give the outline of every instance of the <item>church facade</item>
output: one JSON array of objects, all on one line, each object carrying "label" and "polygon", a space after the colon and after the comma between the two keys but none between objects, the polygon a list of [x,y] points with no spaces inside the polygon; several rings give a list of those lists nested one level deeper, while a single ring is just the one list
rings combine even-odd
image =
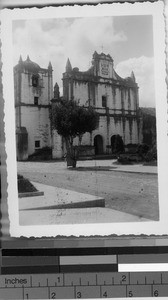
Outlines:
[{"label": "church facade", "polygon": [[[139,113],[139,106],[138,87],[133,71],[130,76],[124,79],[119,76],[115,71],[112,57],[103,53],[99,54],[94,51],[91,68],[87,71],[83,72],[76,68],[72,68],[69,58],[63,76],[63,98],[67,100],[74,100],[80,105],[85,107],[92,106],[99,114],[99,127],[91,133],[84,134],[82,141],[82,145],[84,150],[83,155],[89,155],[110,154],[114,153],[115,145],[118,137],[122,141],[125,146],[129,144],[138,144],[142,142],[142,132],[141,119]],[[47,146],[52,148],[52,154],[53,158],[62,158],[66,153],[64,142],[61,136],[55,131],[51,131],[49,115],[49,111],[52,107],[60,98],[58,85],[56,84],[53,91],[52,67],[50,62],[47,69],[42,68],[28,58],[24,62],[21,57],[19,62],[14,68],[14,72],[16,124],[17,160],[25,160],[33,153],[39,149]],[[76,138],[75,145],[79,144]]]},{"label": "church facade", "polygon": [[[82,145],[91,149],[91,152],[97,154],[113,154],[117,136],[122,140],[124,145],[133,144],[138,144],[142,142],[141,119],[139,115],[139,104],[138,87],[133,71],[130,76],[124,79],[115,72],[113,60],[111,56],[103,53],[99,54],[96,51],[93,55],[92,66],[88,71],[82,72],[77,68],[72,68],[69,58],[67,62],[65,73],[63,73],[63,98],[67,100],[73,99],[80,105],[87,107],[91,105],[99,114],[99,127],[90,134],[86,133],[83,137],[82,141]],[[57,144],[57,151],[55,151],[54,155],[56,158],[56,152],[61,153],[61,147],[59,150]]]}]

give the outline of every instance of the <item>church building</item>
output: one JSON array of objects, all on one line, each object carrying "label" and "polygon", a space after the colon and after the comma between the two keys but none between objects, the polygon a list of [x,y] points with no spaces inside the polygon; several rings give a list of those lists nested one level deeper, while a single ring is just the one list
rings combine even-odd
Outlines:
[{"label": "church building", "polygon": [[[142,142],[142,133],[141,118],[139,114],[139,108],[138,87],[133,71],[130,76],[124,79],[119,76],[115,71],[112,57],[103,53],[99,54],[94,51],[91,68],[87,71],[83,72],[76,67],[72,68],[69,58],[63,76],[63,98],[67,100],[74,100],[80,105],[85,107],[92,106],[99,114],[99,127],[91,133],[85,133],[82,140],[82,155],[94,155],[111,154],[115,153],[115,147],[118,141],[122,142],[124,146],[131,144],[138,144]],[[49,113],[55,103],[60,100],[59,88],[56,82],[53,90],[53,72],[51,63],[49,62],[48,68],[42,68],[36,63],[30,60],[29,55],[24,62],[21,56],[18,63],[14,68],[14,88],[15,96],[17,160],[26,160],[28,156],[45,147],[52,147],[52,154],[53,158],[62,158],[66,153],[64,142],[62,138],[55,130],[51,132]],[[76,138],[75,145],[79,144]]]},{"label": "church building", "polygon": [[[87,155],[89,150],[91,154],[110,154],[114,153],[116,143],[118,138],[122,141],[124,145],[141,143],[142,139],[141,120],[139,113],[139,106],[138,87],[133,71],[129,77],[123,79],[115,72],[113,60],[111,56],[103,53],[99,54],[94,51],[91,68],[87,71],[83,72],[76,67],[72,68],[69,58],[67,62],[65,73],[63,73],[63,98],[67,100],[75,100],[80,105],[85,107],[92,106],[99,114],[99,127],[90,134],[88,133],[84,134],[82,141],[83,148],[85,145],[86,153]],[[61,140],[55,132],[54,138],[56,147],[53,148],[53,157],[61,156],[64,146],[60,144]]]}]

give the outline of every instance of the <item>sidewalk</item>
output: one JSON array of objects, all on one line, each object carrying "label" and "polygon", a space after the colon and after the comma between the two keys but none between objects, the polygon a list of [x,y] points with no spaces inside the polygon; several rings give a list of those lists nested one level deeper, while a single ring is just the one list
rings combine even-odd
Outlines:
[{"label": "sidewalk", "polygon": [[36,189],[41,192],[45,192],[43,196],[36,196],[32,197],[20,198],[19,203],[19,210],[27,210],[52,209],[59,209],[72,208],[101,207],[105,207],[105,200],[102,198],[97,196],[81,193],[74,191],[51,186],[42,184],[40,183],[32,182],[32,183],[36,188]]},{"label": "sidewalk", "polygon": [[99,197],[87,194],[80,193],[73,191],[58,188],[37,183],[33,182],[34,186],[40,191],[44,191],[44,196],[21,198],[19,198],[20,220],[20,225],[50,225],[59,224],[98,223],[125,222],[129,222],[150,221],[147,219],[143,218],[133,215],[104,207],[105,203],[104,199]]},{"label": "sidewalk", "polygon": [[144,166],[139,164],[135,165],[114,165],[116,164],[112,165],[116,167],[116,168],[110,170],[117,171],[127,172],[136,173],[149,174],[153,174],[157,175],[158,174],[157,171],[157,167],[155,166]]},{"label": "sidewalk", "polygon": [[157,176],[157,166],[146,166],[141,164],[125,165],[120,164],[116,164],[116,160],[112,159],[113,160],[98,160],[82,161],[78,161],[77,163],[77,167],[109,167],[109,170],[114,171],[118,171],[135,173],[150,174],[156,174]]}]

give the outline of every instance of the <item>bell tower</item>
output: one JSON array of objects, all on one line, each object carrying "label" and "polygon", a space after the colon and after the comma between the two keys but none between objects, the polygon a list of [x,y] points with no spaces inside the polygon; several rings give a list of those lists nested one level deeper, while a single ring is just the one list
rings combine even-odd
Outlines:
[{"label": "bell tower", "polygon": [[107,55],[103,53],[99,54],[95,51],[93,55],[92,63],[94,70],[94,75],[97,76],[104,78],[113,78],[114,76],[113,64],[113,60],[112,58],[108,53]]}]

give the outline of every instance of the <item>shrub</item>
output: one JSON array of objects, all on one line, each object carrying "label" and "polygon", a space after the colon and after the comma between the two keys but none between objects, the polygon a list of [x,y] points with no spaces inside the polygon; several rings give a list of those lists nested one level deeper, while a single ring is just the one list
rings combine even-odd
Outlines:
[{"label": "shrub", "polygon": [[18,191],[19,193],[32,192],[36,192],[37,190],[34,186],[28,179],[23,177],[23,176],[18,174],[17,178],[18,178],[17,182],[18,186]]},{"label": "shrub", "polygon": [[147,153],[145,157],[145,161],[148,162],[152,161],[157,160],[157,148],[155,144]]},{"label": "shrub", "polygon": [[33,154],[29,155],[29,158],[28,159],[32,161],[44,160],[48,160],[52,159],[52,149],[49,147],[43,147],[43,148],[36,150]]}]

